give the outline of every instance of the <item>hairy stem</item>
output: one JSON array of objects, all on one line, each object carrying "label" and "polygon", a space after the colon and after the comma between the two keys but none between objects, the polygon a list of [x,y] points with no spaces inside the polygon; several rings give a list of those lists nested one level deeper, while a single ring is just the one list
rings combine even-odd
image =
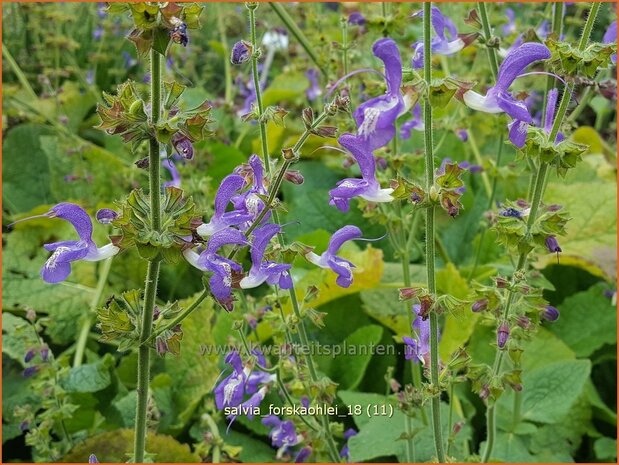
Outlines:
[{"label": "hairy stem", "polygon": [[[134,454],[134,463],[140,463],[144,461],[147,426],[147,408],[149,393],[150,367],[150,347],[144,343],[149,339],[152,330],[153,314],[157,291],[157,286],[161,259],[158,255],[148,263],[144,295],[144,305],[142,311],[140,342],[138,353],[137,401],[135,423]],[[157,233],[161,227],[161,209],[159,143],[153,135],[149,142],[149,177],[150,211],[151,229]],[[156,125],[159,119],[161,111],[161,55],[151,48],[151,125]]]},{"label": "hairy stem", "polygon": [[[426,211],[426,266],[428,291],[433,297],[436,293],[435,272],[435,233],[434,229],[435,217],[435,206],[431,205]],[[426,190],[428,194],[433,186],[434,178],[434,167],[432,121],[432,109],[426,92],[423,108],[425,129],[424,131]],[[430,380],[435,389],[439,390],[438,329],[438,314],[433,310],[430,314]],[[426,2],[423,6],[424,74],[425,84],[429,87],[432,81],[431,56],[431,2]],[[442,433],[440,405],[440,393],[432,397],[431,407],[434,442],[438,461],[445,462],[445,457]]]},{"label": "hairy stem", "polygon": [[224,8],[218,8],[217,15],[217,23],[219,31],[220,39],[223,50],[224,60],[225,91],[224,98],[225,102],[228,104],[232,103],[232,82],[231,65],[229,57],[229,53],[225,26],[224,21]]},{"label": "hairy stem", "polygon": [[[541,162],[536,173],[535,182],[525,237],[529,235],[537,217],[537,212],[543,197],[546,176],[548,168],[548,163]],[[564,120],[574,87],[573,83],[565,86],[557,114],[549,136],[549,141],[554,141]],[[487,445],[482,457],[482,462],[486,462],[490,459],[494,443],[494,438],[496,433],[495,418],[495,405],[490,405],[487,411]],[[600,3],[593,3],[590,10],[588,17],[579,42],[579,49],[584,50],[587,45],[591,31],[600,7]],[[492,375],[493,377],[497,376],[500,372],[504,351],[498,349],[495,359]],[[507,319],[515,296],[514,292],[509,290],[507,300],[503,315],[503,319]],[[525,270],[528,253],[520,254],[516,271],[519,272]]]},{"label": "hairy stem", "polygon": [[256,29],[256,21],[255,12],[258,3],[248,6],[250,29],[250,40],[252,45],[253,53],[251,59],[252,73],[258,113],[258,122],[260,134],[262,156],[266,172],[270,177],[271,171],[270,160],[268,147],[268,143],[266,135],[266,122],[263,120],[264,110],[262,99],[262,91],[260,81],[260,76],[258,70],[258,49]]},{"label": "hairy stem", "polygon": [[86,346],[92,325],[96,315],[96,310],[100,303],[103,292],[108,279],[113,258],[108,258],[103,262],[95,292],[91,301],[87,316],[83,322],[77,342],[73,362],[73,367],[77,367],[81,366]]},{"label": "hairy stem", "polygon": [[494,78],[496,79],[498,72],[498,59],[495,48],[488,46],[487,42],[491,39],[492,36],[486,6],[484,2],[478,2],[478,7],[480,12],[480,16],[482,24],[483,35],[486,42],[486,49],[488,56],[492,73]]}]

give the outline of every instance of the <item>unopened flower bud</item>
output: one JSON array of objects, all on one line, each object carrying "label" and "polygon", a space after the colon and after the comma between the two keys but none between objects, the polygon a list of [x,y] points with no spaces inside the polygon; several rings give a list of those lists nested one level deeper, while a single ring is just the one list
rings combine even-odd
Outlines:
[{"label": "unopened flower bud", "polygon": [[488,398],[490,394],[490,391],[488,385],[484,385],[480,391],[479,396],[482,400],[484,400]]},{"label": "unopened flower bud", "polygon": [[39,366],[30,366],[32,367],[27,367],[22,373],[22,374],[24,378],[28,378],[38,373],[39,369],[40,369]]},{"label": "unopened flower bud", "polygon": [[26,312],[26,319],[31,322],[34,322],[36,319],[36,313],[34,310],[34,309],[29,308]]},{"label": "unopened flower bud", "polygon": [[294,170],[288,170],[284,175],[284,179],[289,182],[293,184],[299,185],[303,184],[304,180],[304,178],[300,171]]},{"label": "unopened flower bud", "polygon": [[237,65],[242,64],[250,60],[253,52],[253,48],[251,44],[243,40],[242,40],[235,43],[232,48],[231,53],[230,60],[232,64]]},{"label": "unopened flower bud", "polygon": [[145,157],[141,159],[136,161],[135,164],[139,169],[148,169],[149,165],[149,157]]},{"label": "unopened flower bud", "polygon": [[194,151],[192,143],[190,139],[186,136],[180,132],[176,132],[172,138],[171,142],[178,155],[185,159],[190,160],[194,157]]},{"label": "unopened flower bud", "polygon": [[25,420],[21,422],[19,426],[20,430],[22,433],[28,431],[29,429],[29,422],[26,420]]},{"label": "unopened flower bud", "polygon": [[509,326],[506,322],[502,322],[499,326],[497,330],[497,345],[500,349],[504,348],[509,338],[510,331]]},{"label": "unopened flower bud", "polygon": [[478,300],[472,304],[471,310],[474,312],[481,312],[487,309],[488,305],[488,299],[482,299]]},{"label": "unopened flower bud", "polygon": [[169,348],[167,343],[163,338],[159,337],[156,340],[156,348],[158,355],[162,356],[169,352]]},{"label": "unopened flower bud", "polygon": [[47,345],[43,345],[43,346],[40,351],[40,355],[42,360],[45,362],[47,362],[49,358],[49,348]]},{"label": "unopened flower bud", "polygon": [[101,224],[109,224],[115,219],[118,217],[118,213],[111,209],[107,208],[101,208],[103,209],[99,209],[96,213],[96,220]]},{"label": "unopened flower bud", "polygon": [[517,318],[516,322],[518,326],[526,330],[530,328],[531,324],[530,320],[527,316],[523,315],[522,315]]},{"label": "unopened flower bud", "polygon": [[311,107],[307,107],[302,110],[302,119],[306,128],[307,129],[311,128],[314,122],[314,112],[312,108]]},{"label": "unopened flower bud", "polygon": [[402,301],[411,299],[416,296],[418,292],[417,288],[408,287],[406,288],[400,288],[399,291],[399,299]]},{"label": "unopened flower bud", "polygon": [[506,288],[509,286],[509,282],[504,278],[500,277],[496,277],[495,280],[496,286],[501,289]]},{"label": "unopened flower bud", "polygon": [[389,379],[389,384],[390,388],[393,393],[397,393],[401,389],[401,385],[396,379],[392,378]]},{"label": "unopened flower bud", "polygon": [[556,321],[559,317],[560,315],[559,310],[555,307],[550,305],[546,305],[548,306],[545,306],[543,311],[541,315],[544,320],[552,322]]},{"label": "unopened flower bud", "polygon": [[28,363],[35,357],[36,353],[35,349],[30,348],[26,353],[24,357],[24,363]]},{"label": "unopened flower bud", "polygon": [[464,424],[464,422],[462,421],[457,421],[453,426],[453,430],[452,428],[453,435],[456,435],[461,431]]},{"label": "unopened flower bud", "polygon": [[388,166],[388,164],[385,158],[383,157],[377,157],[376,159],[377,167],[381,170],[386,170]]},{"label": "unopened flower bud", "polygon": [[549,252],[554,253],[558,253],[562,252],[562,250],[555,236],[551,235],[545,238],[545,244]]}]

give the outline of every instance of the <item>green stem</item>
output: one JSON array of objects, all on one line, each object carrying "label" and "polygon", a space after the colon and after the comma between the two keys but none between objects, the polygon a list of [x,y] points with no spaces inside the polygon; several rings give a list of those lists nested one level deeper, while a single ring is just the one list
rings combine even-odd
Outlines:
[{"label": "green stem", "polygon": [[13,72],[16,76],[21,85],[31,99],[36,101],[38,98],[36,94],[30,85],[25,75],[9,51],[7,46],[2,42],[2,54],[4,58]]},{"label": "green stem", "polygon": [[[468,139],[469,145],[477,163],[481,166],[483,165],[483,160],[472,129],[470,130],[468,135]],[[492,188],[487,174],[484,170],[481,174],[485,190],[490,199],[492,192]]]},{"label": "green stem", "polygon": [[206,422],[213,437],[213,451],[211,461],[212,464],[220,463],[220,455],[221,451],[220,449],[221,437],[216,423],[210,415],[205,412],[202,416],[203,420]]},{"label": "green stem", "polygon": [[[435,296],[436,292],[435,273],[435,233],[434,229],[435,215],[435,206],[431,205],[426,211],[426,265],[428,288],[430,295]],[[424,122],[425,128],[424,135],[426,190],[429,194],[434,182],[434,168],[432,122],[432,110],[427,93],[424,97]],[[438,314],[433,310],[430,314],[430,380],[435,389],[440,392],[439,378],[438,341]],[[431,56],[431,2],[426,2],[423,6],[424,11],[423,20],[424,62],[424,78],[428,89],[432,81]],[[445,455],[443,447],[440,406],[440,394],[432,396],[431,407],[434,442],[438,461],[445,462]]]},{"label": "green stem", "polygon": [[[554,2],[552,6],[552,10],[553,14],[552,19],[552,27],[551,31],[557,37],[561,37],[562,33],[563,25],[563,16],[565,5],[561,2]],[[546,113],[547,97],[549,92],[552,88],[555,82],[555,78],[552,76],[547,76],[546,81],[546,85],[542,108],[542,119]]]},{"label": "green stem", "polygon": [[342,18],[341,22],[342,32],[342,50],[343,72],[344,76],[348,75],[348,23],[346,18]]},{"label": "green stem", "polygon": [[73,363],[73,367],[79,367],[82,363],[86,345],[93,321],[96,315],[95,312],[100,303],[103,291],[107,282],[113,258],[109,258],[104,261],[99,277],[96,289],[90,304],[87,316],[82,325],[76,346]]},{"label": "green stem", "polygon": [[454,397],[454,383],[451,383],[449,387],[449,397],[450,401],[448,421],[448,431],[449,437],[447,442],[447,446],[446,455],[449,456],[452,445],[455,439],[453,432],[453,417],[454,405],[455,403],[453,399]]},{"label": "green stem", "polygon": [[256,24],[255,11],[259,4],[255,3],[248,6],[250,29],[250,36],[253,52],[251,59],[252,72],[258,112],[258,121],[262,151],[262,156],[266,172],[270,177],[271,171],[270,160],[268,147],[268,143],[266,135],[266,122],[263,120],[264,110],[262,98],[262,92],[260,84],[260,76],[258,70],[258,56],[257,52],[258,48],[256,29]]},{"label": "green stem", "polygon": [[[145,285],[144,296],[138,353],[137,401],[135,423],[134,454],[134,463],[140,463],[144,461],[147,426],[147,408],[149,393],[150,367],[150,347],[144,343],[151,337],[153,317],[161,259],[159,255],[148,263]],[[149,142],[149,185],[151,230],[158,233],[161,227],[160,176],[159,143],[153,135]],[[151,123],[153,127],[158,123],[161,111],[161,55],[151,48]]]},{"label": "green stem", "polygon": [[412,419],[407,413],[405,416],[405,428],[407,439],[407,446],[406,451],[407,463],[414,463],[416,462],[414,442],[412,434],[413,433],[412,424]]},{"label": "green stem", "polygon": [[486,6],[484,2],[478,2],[478,7],[480,12],[480,16],[482,24],[483,35],[486,42],[486,49],[488,56],[492,73],[494,78],[496,79],[498,72],[498,60],[495,47],[489,47],[487,43],[492,37]]},{"label": "green stem", "polygon": [[328,78],[328,74],[325,68],[321,65],[317,56],[309,42],[301,30],[296,24],[293,18],[292,18],[281,4],[273,2],[269,2],[269,6],[273,9],[288,30],[296,39],[326,79]]},{"label": "green stem", "polygon": [[584,51],[588,44],[591,33],[597,16],[602,3],[600,2],[593,2],[588,16],[579,41],[578,47],[580,51]]},{"label": "green stem", "polygon": [[512,422],[512,431],[513,433],[520,422],[521,418],[522,398],[522,391],[515,391],[514,394],[513,415]]}]

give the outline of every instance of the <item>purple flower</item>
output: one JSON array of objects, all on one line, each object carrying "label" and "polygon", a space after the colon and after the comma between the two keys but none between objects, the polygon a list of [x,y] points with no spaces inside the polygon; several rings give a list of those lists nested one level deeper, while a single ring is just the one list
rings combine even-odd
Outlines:
[{"label": "purple flower", "polygon": [[337,141],[350,152],[357,162],[361,171],[362,179],[350,178],[345,179],[338,182],[335,188],[329,191],[330,200],[330,204],[336,206],[340,211],[347,212],[349,209],[349,200],[355,197],[359,197],[372,202],[389,202],[393,200],[391,194],[394,190],[391,188],[382,189],[376,178],[376,162],[371,150],[366,141],[361,137],[346,133],[342,135]]},{"label": "purple flower", "polygon": [[[517,147],[521,148],[525,145],[528,132],[528,125],[534,121],[525,121],[514,119],[515,120],[508,124],[510,141]],[[556,110],[558,95],[558,90],[555,88],[548,92],[546,108],[546,113],[544,117],[544,124],[543,128],[545,133],[549,135],[551,132],[554,121]],[[555,144],[564,140],[564,134],[558,132],[554,142]]]},{"label": "purple flower", "polygon": [[422,115],[422,110],[421,106],[418,101],[414,106],[412,110],[412,119],[407,121],[401,125],[400,130],[400,137],[403,139],[409,139],[411,136],[411,130],[423,131],[425,130],[425,126]]},{"label": "purple flower", "polygon": [[190,160],[193,158],[194,152],[193,146],[190,139],[179,131],[172,136],[171,142],[174,148],[177,152],[182,158]]},{"label": "purple flower", "polygon": [[361,13],[357,11],[350,14],[348,18],[348,24],[353,25],[361,26],[365,25],[366,21],[365,17]]},{"label": "purple flower", "polygon": [[104,2],[98,2],[97,5],[97,16],[101,19],[105,18],[107,15],[107,4]]},{"label": "purple flower", "polygon": [[386,93],[362,103],[353,113],[358,129],[358,135],[364,142],[368,150],[372,151],[386,145],[395,135],[395,121],[405,106],[400,91],[402,76],[402,65],[399,51],[395,42],[389,38],[383,38],[375,42],[373,46],[373,52],[375,56],[382,60],[385,66],[385,72],[387,87]]},{"label": "purple flower", "polygon": [[240,406],[243,411],[247,412],[247,417],[252,420],[254,416],[253,413],[254,409],[260,406],[261,402],[263,401],[268,390],[267,386],[263,386],[246,401],[241,404]]},{"label": "purple flower", "polygon": [[173,42],[180,44],[185,48],[188,44],[189,40],[187,32],[187,27],[186,23],[177,20],[177,24],[170,32],[170,36]]},{"label": "purple flower", "polygon": [[[264,168],[261,160],[255,153],[249,157],[249,168],[252,178],[252,185],[249,190],[232,198],[232,202],[236,210],[240,211],[249,216],[252,220],[256,218],[266,206],[260,196],[266,196],[268,192],[265,185],[264,172]],[[249,221],[245,224],[240,226],[243,230],[249,227],[251,222]],[[238,173],[243,172],[246,167],[241,167],[234,170]],[[270,212],[264,218],[266,221],[270,216]]]},{"label": "purple flower", "polygon": [[415,316],[412,326],[416,333],[415,339],[404,335],[402,340],[405,344],[405,359],[424,362],[426,356],[430,351],[430,321],[426,317],[425,321],[420,315],[421,311],[421,306],[418,304],[414,304],[412,308]]},{"label": "purple flower", "polygon": [[502,30],[504,35],[509,35],[515,32],[516,31],[515,18],[515,14],[512,8],[506,8],[505,13],[507,17],[508,21],[507,24],[504,25]]},{"label": "purple flower", "polygon": [[[617,42],[617,19],[610,24],[603,37],[603,43],[613,43]],[[617,54],[613,54],[610,58],[615,65],[617,61]]]},{"label": "purple flower", "polygon": [[235,43],[232,48],[230,60],[232,64],[238,65],[249,61],[253,53],[251,44],[242,40]]},{"label": "purple flower", "polygon": [[309,458],[309,457],[312,453],[312,449],[311,448],[306,446],[299,450],[299,451],[294,459],[294,463],[302,463]]},{"label": "purple flower", "polygon": [[278,448],[294,446],[299,443],[299,438],[296,432],[293,422],[289,420],[283,421],[276,416],[272,415],[263,418],[262,423],[271,428],[269,435],[273,446]]},{"label": "purple flower", "polygon": [[180,174],[173,161],[167,158],[163,158],[161,162],[162,166],[167,169],[170,174],[172,179],[163,183],[163,187],[173,187],[180,188],[181,184],[181,179]]},{"label": "purple flower", "polygon": [[347,459],[349,458],[349,447],[347,443],[348,440],[352,437],[358,434],[358,432],[352,428],[350,428],[344,432],[343,436],[346,443],[342,448],[340,451],[340,457]]},{"label": "purple flower", "polygon": [[474,312],[480,312],[486,310],[488,306],[488,299],[484,298],[479,300],[478,300],[473,303],[471,309]]},{"label": "purple flower", "polygon": [[562,252],[562,250],[555,236],[551,235],[545,239],[545,244],[549,252],[554,253],[558,253]]},{"label": "purple flower", "polygon": [[243,400],[246,380],[250,373],[250,368],[244,367],[240,356],[238,352],[232,351],[225,357],[225,363],[229,365],[233,368],[233,372],[218,384],[214,390],[216,407],[220,410],[227,406],[234,407],[239,406]]},{"label": "purple flower", "polygon": [[44,362],[47,362],[49,357],[49,347],[46,345],[45,345],[41,348],[40,352],[41,358]]},{"label": "purple flower", "polygon": [[548,305],[544,307],[544,308],[541,315],[544,320],[552,322],[556,321],[559,318],[560,314],[558,309],[553,306],[549,305]]},{"label": "purple flower", "polygon": [[82,208],[75,204],[63,202],[53,207],[49,212],[44,215],[50,218],[59,218],[69,222],[73,225],[80,240],[62,241],[43,245],[47,251],[53,252],[42,268],[40,273],[43,280],[49,283],[57,283],[65,280],[71,272],[71,263],[78,260],[97,261],[111,257],[119,252],[119,248],[110,243],[98,249],[92,238],[93,228],[90,217]]},{"label": "purple flower", "polygon": [[90,454],[88,461],[88,463],[99,463],[99,461],[96,456],[95,454]]},{"label": "purple flower", "polygon": [[522,214],[523,215],[521,211],[515,208],[511,207],[508,207],[500,212],[499,211],[499,215],[504,217],[521,218],[522,218]]},{"label": "purple flower", "polygon": [[311,101],[315,100],[322,94],[322,90],[318,82],[318,78],[319,74],[318,70],[314,68],[309,68],[305,74],[308,79],[311,85],[307,88],[306,93],[307,98]]},{"label": "purple flower", "polygon": [[498,113],[505,112],[515,120],[531,123],[532,119],[524,102],[516,100],[508,90],[512,83],[527,66],[536,61],[548,59],[551,55],[549,49],[543,44],[529,42],[522,45],[509,53],[499,67],[496,84],[487,91],[486,95],[482,95],[474,91],[470,90],[463,94],[464,103],[473,109],[490,113]]},{"label": "purple flower", "polygon": [[35,349],[29,349],[26,353],[24,357],[24,362],[27,363],[28,363],[35,357],[36,353]]},{"label": "purple flower", "polygon": [[456,130],[456,134],[459,139],[463,142],[467,142],[468,140],[468,132],[467,130],[463,128],[460,128]]},{"label": "purple flower", "polygon": [[40,368],[39,366],[31,366],[26,368],[25,368],[22,373],[22,375],[24,378],[28,378],[33,376],[34,375],[39,372]]},{"label": "purple flower", "polygon": [[200,225],[197,229],[197,233],[204,238],[211,236],[217,232],[230,226],[235,226],[251,220],[252,216],[245,212],[236,210],[228,212],[225,211],[232,198],[243,188],[245,181],[242,176],[236,174],[232,174],[225,177],[222,181],[215,197],[215,210],[213,215],[208,223]]},{"label": "purple flower", "polygon": [[270,223],[255,230],[253,234],[254,238],[251,247],[251,255],[252,265],[250,269],[249,274],[240,281],[240,287],[244,289],[257,287],[266,281],[270,285],[278,284],[283,289],[290,289],[292,286],[292,280],[289,271],[292,265],[286,264],[281,264],[271,261],[263,261],[263,257],[267,246],[272,238],[281,231],[281,226]]},{"label": "purple flower", "polygon": [[232,282],[232,275],[233,271],[238,273],[242,272],[242,267],[237,263],[218,254],[217,251],[225,245],[248,245],[244,235],[239,231],[231,228],[227,228],[218,231],[211,236],[207,244],[206,249],[199,254],[191,249],[184,250],[183,254],[188,262],[200,270],[214,273],[209,280],[211,293],[227,311],[233,311],[233,299],[231,294]]},{"label": "purple flower", "polygon": [[331,238],[327,249],[323,254],[319,256],[313,252],[306,253],[306,258],[312,263],[322,268],[329,268],[335,272],[338,276],[335,282],[340,286],[346,288],[350,286],[353,280],[352,269],[354,266],[351,262],[336,255],[336,254],[345,242],[359,238],[363,235],[357,226],[347,225],[335,232]]},{"label": "purple flower", "polygon": [[101,224],[109,224],[118,217],[118,213],[112,209],[106,208],[102,208],[97,211],[95,215],[96,220]]},{"label": "purple flower", "polygon": [[92,34],[93,40],[96,41],[100,41],[103,36],[104,32],[104,29],[102,25],[97,25]]},{"label": "purple flower", "polygon": [[502,322],[499,326],[497,330],[497,345],[499,349],[503,349],[506,345],[509,338],[510,333],[510,329],[508,324],[506,322]]},{"label": "purple flower", "polygon": [[[468,43],[464,39],[467,37],[462,37],[458,35],[455,25],[449,18],[443,15],[438,7],[432,6],[431,13],[432,26],[436,35],[431,41],[431,48],[432,54],[443,55],[451,55],[463,49]],[[413,51],[412,66],[417,69],[422,68],[424,63],[424,41],[419,41],[412,44]],[[419,11],[412,16],[414,17],[423,17],[423,11]]]}]

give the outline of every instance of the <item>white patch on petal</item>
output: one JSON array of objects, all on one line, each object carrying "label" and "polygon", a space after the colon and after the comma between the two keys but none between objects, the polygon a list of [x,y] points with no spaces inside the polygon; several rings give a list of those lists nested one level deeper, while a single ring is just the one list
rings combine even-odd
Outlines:
[{"label": "white patch on petal", "polygon": [[191,265],[203,271],[204,271],[199,265],[198,263],[199,255],[198,253],[191,249],[187,249],[182,252],[184,257]]},{"label": "white patch on petal", "polygon": [[313,252],[310,252],[305,255],[306,259],[311,263],[319,267],[324,268],[329,268],[329,267],[325,262],[322,255],[320,256]]},{"label": "white patch on petal", "polygon": [[347,179],[343,181],[336,187],[340,187],[351,188],[357,187],[356,183],[350,180]]},{"label": "white patch on petal", "polygon": [[231,270],[231,266],[227,263],[223,262],[225,263],[221,263],[221,266],[224,270],[226,274],[224,278],[223,279],[223,284],[227,287],[231,287],[232,283]]},{"label": "white patch on petal", "polygon": [[378,120],[381,113],[379,109],[373,107],[369,107],[364,109],[364,119],[362,123],[358,129],[358,134],[366,137],[370,135],[375,131]]},{"label": "white patch on petal", "polygon": [[498,105],[495,98],[484,96],[474,91],[470,90],[463,94],[464,103],[472,109],[489,113],[502,113],[503,111]]},{"label": "white patch on petal", "polygon": [[210,222],[205,224],[201,224],[196,230],[197,233],[203,238],[207,238],[213,235],[216,231],[216,230],[212,224],[212,222]]},{"label": "white patch on petal", "polygon": [[98,261],[106,259],[111,257],[117,254],[120,250],[118,247],[110,243],[102,247],[96,249],[95,253],[90,253],[83,259],[86,261]]},{"label": "white patch on petal", "polygon": [[248,195],[245,202],[247,210],[253,215],[257,215],[260,204],[260,198],[255,194],[251,194],[249,195]]},{"label": "white patch on petal", "polygon": [[250,274],[239,281],[239,286],[243,289],[248,289],[257,287],[262,284],[266,280],[266,276],[261,277],[256,275],[252,275]]},{"label": "white patch on petal", "polygon": [[373,202],[377,202],[381,203],[394,201],[391,195],[394,190],[393,188],[388,188],[384,189],[378,189],[373,192],[369,194],[363,194],[359,196],[366,200]]},{"label": "white patch on petal", "polygon": [[464,48],[465,44],[463,40],[459,38],[449,42],[445,42],[441,43],[441,46],[436,49],[434,53],[445,55],[450,55],[455,53],[459,51]]},{"label": "white patch on petal", "polygon": [[45,268],[49,270],[53,270],[56,268],[58,259],[60,255],[66,252],[71,250],[69,247],[59,246],[53,253],[46,262],[45,264]]},{"label": "white patch on petal", "polygon": [[239,385],[242,383],[243,379],[242,375],[238,375],[236,378],[232,378],[225,386],[223,390],[224,397],[223,402],[223,406],[228,405],[231,401]]}]

